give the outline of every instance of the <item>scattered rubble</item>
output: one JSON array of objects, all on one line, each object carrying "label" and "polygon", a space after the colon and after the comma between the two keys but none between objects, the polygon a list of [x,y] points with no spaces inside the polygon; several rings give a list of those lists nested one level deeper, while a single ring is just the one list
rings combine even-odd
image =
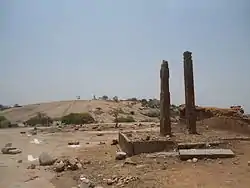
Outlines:
[{"label": "scattered rubble", "polygon": [[111,145],[117,145],[118,144],[118,140],[117,139],[113,139]]},{"label": "scattered rubble", "polygon": [[32,164],[28,166],[27,169],[35,169],[36,167],[36,165],[34,164]]},{"label": "scattered rubble", "polygon": [[64,159],[58,160],[54,163],[53,168],[54,171],[56,172],[60,172],[68,170],[74,171],[82,168],[82,164],[80,160],[79,162],[79,159],[75,158],[70,158],[72,159]]},{"label": "scattered rubble", "polygon": [[139,177],[135,176],[123,176],[117,177],[119,176],[113,176],[113,177],[108,179],[104,179],[104,182],[105,180],[107,185],[112,185],[116,184],[116,186],[121,186],[125,184],[127,184],[133,181],[139,180]]}]

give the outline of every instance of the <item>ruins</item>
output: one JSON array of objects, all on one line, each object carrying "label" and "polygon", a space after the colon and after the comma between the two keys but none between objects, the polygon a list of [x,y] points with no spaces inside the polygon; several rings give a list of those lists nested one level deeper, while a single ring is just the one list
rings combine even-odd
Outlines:
[{"label": "ruins", "polygon": [[184,59],[184,63],[183,61],[184,67],[184,76],[185,94],[185,110],[186,122],[189,133],[194,134],[196,134],[197,133],[196,128],[196,113],[195,102],[194,85],[193,66],[192,57],[192,53],[188,51],[187,51],[183,53]]},{"label": "ruins", "polygon": [[162,136],[171,135],[171,130],[170,113],[170,101],[169,82],[169,71],[168,62],[164,60],[162,61],[160,72],[161,85],[160,96],[160,133]]}]

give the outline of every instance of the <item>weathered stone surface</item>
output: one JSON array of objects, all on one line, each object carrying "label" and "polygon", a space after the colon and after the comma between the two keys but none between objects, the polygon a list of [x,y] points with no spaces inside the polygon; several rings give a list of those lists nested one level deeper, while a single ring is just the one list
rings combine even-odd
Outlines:
[{"label": "weathered stone surface", "polygon": [[185,112],[185,117],[188,129],[189,129],[189,133],[194,134],[196,134],[196,118],[195,103],[194,84],[193,70],[192,53],[187,51],[183,53],[184,59],[184,76],[185,94],[185,103],[186,107]]},{"label": "weathered stone surface", "polygon": [[117,152],[116,155],[116,160],[122,160],[126,158],[127,154],[125,152],[119,151],[121,152]]},{"label": "weathered stone surface", "polygon": [[17,154],[18,154],[22,152],[21,150],[13,147],[5,147],[1,149],[1,152],[4,154],[14,154],[12,155]]},{"label": "weathered stone surface", "polygon": [[146,157],[149,158],[162,158],[173,157],[177,157],[179,154],[179,152],[157,152],[159,153],[155,153],[147,154]]},{"label": "weathered stone surface", "polygon": [[208,148],[213,146],[217,146],[221,145],[226,144],[226,142],[220,141],[215,141],[213,142],[193,142],[187,143],[189,142],[185,143],[178,143],[178,149],[199,149],[197,148],[203,149]]},{"label": "weathered stone surface", "polygon": [[168,62],[164,60],[163,61],[161,65],[160,76],[161,82],[160,101],[160,134],[164,136],[167,135],[171,135],[171,131],[170,112],[170,101],[169,82],[169,71]]},{"label": "weathered stone surface", "polygon": [[39,159],[39,164],[42,166],[53,165],[55,163],[56,159],[47,153],[45,152],[44,152],[40,154]]},{"label": "weathered stone surface", "polygon": [[179,152],[180,159],[184,160],[188,159],[199,158],[227,158],[234,157],[235,155],[232,150],[228,149],[180,149]]}]

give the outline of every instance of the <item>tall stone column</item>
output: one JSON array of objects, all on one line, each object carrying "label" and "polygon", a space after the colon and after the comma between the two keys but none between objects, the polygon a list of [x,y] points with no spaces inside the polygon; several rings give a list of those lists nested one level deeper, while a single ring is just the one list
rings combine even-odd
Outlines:
[{"label": "tall stone column", "polygon": [[196,128],[196,113],[195,102],[194,85],[193,66],[192,57],[192,53],[187,51],[183,53],[184,59],[184,75],[185,93],[185,113],[186,123],[190,134],[195,134],[197,133]]},{"label": "tall stone column", "polygon": [[169,82],[169,71],[168,62],[164,60],[163,61],[161,65],[160,76],[161,82],[160,101],[160,133],[162,136],[171,135],[171,131],[170,112],[170,101]]}]

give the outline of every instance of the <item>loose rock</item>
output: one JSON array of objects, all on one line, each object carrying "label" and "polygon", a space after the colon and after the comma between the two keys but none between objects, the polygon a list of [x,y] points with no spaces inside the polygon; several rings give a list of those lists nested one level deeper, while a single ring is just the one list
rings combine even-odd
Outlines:
[{"label": "loose rock", "polygon": [[68,142],[68,145],[79,145],[81,143],[78,141],[72,141]]},{"label": "loose rock", "polygon": [[54,165],[54,171],[59,172],[60,172],[64,171],[65,167],[65,163],[62,161],[57,161]]},{"label": "loose rock", "polygon": [[97,136],[103,136],[105,134],[101,133],[97,133]]},{"label": "loose rock", "polygon": [[132,161],[132,159],[130,158],[126,158],[124,164],[136,165],[136,162]]},{"label": "loose rock", "polygon": [[40,154],[39,158],[39,162],[41,166],[46,166],[53,165],[55,163],[56,159],[47,153],[46,152],[42,152],[44,153]]},{"label": "loose rock", "polygon": [[199,160],[197,158],[193,158],[192,161],[194,163],[195,163]]},{"label": "loose rock", "polygon": [[116,139],[112,140],[111,146],[112,145],[117,145],[118,144],[118,140]]},{"label": "loose rock", "polygon": [[118,160],[121,160],[125,159],[127,154],[124,152],[121,151],[116,153],[116,158],[114,159]]},{"label": "loose rock", "polygon": [[248,161],[248,166],[250,166],[250,161]]},{"label": "loose rock", "polygon": [[36,167],[36,165],[35,164],[31,164],[31,165],[26,168],[29,169],[35,169]]}]

